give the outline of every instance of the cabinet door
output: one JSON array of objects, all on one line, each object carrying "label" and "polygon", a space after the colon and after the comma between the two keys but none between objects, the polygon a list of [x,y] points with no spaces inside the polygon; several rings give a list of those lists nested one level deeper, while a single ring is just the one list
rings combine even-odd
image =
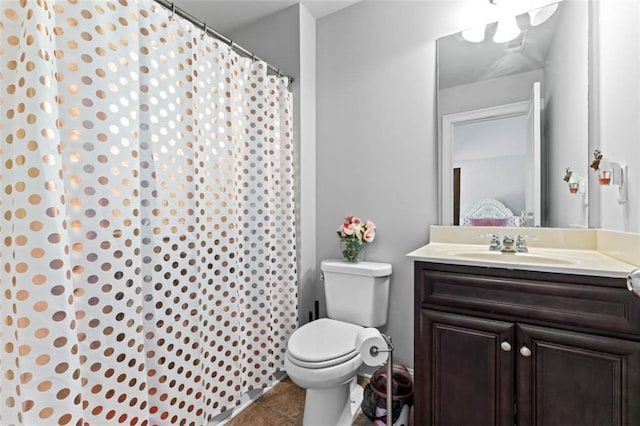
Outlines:
[{"label": "cabinet door", "polygon": [[415,390],[415,425],[488,426],[495,425],[514,426],[514,344],[515,325],[511,323],[427,310],[420,311],[420,323],[416,332],[415,365],[417,386]]},{"label": "cabinet door", "polygon": [[592,335],[518,324],[517,329],[517,380],[517,426],[571,426],[640,425],[640,342],[629,341]]}]

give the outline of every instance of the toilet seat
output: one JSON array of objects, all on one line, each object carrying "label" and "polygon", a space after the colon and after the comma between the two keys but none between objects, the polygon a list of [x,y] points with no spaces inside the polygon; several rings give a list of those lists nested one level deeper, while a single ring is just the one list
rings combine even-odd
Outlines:
[{"label": "toilet seat", "polygon": [[357,325],[325,318],[306,324],[293,333],[288,341],[287,353],[291,362],[301,367],[313,369],[325,368],[348,362],[359,354],[355,347],[356,336],[364,327]]}]

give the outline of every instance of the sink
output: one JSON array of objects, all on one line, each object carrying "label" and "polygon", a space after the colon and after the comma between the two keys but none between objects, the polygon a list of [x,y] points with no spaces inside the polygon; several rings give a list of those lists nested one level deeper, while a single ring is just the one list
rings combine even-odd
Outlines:
[{"label": "sink", "polygon": [[490,261],[514,263],[538,264],[555,265],[570,265],[576,263],[570,260],[528,253],[513,253],[491,252],[463,252],[454,254],[456,257],[486,261]]}]

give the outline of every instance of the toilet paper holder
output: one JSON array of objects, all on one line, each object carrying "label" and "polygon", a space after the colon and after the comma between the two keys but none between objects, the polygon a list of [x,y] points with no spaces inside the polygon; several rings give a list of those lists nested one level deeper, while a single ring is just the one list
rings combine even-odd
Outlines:
[{"label": "toilet paper holder", "polygon": [[393,376],[392,372],[393,364],[393,351],[394,349],[391,337],[380,332],[381,337],[385,340],[387,347],[386,349],[373,346],[370,349],[370,354],[375,357],[380,353],[388,353],[388,356],[386,370],[387,378],[386,401],[386,420],[387,418],[386,426],[393,426],[392,414],[393,406]]},{"label": "toilet paper holder", "polygon": [[376,356],[380,353],[388,353],[392,352],[394,348],[392,342],[391,337],[384,334],[380,333],[381,337],[386,341],[387,347],[386,349],[380,348],[376,346],[372,346],[370,349],[370,353],[372,356]]}]

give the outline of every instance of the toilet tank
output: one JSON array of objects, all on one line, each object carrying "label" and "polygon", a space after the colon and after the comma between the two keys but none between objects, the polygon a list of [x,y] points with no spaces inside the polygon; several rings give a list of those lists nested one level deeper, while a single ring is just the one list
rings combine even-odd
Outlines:
[{"label": "toilet tank", "polygon": [[369,262],[348,263],[340,260],[325,260],[320,263],[324,278],[324,286],[327,314],[329,318],[369,327],[376,327],[384,325],[387,320],[390,278],[392,271],[392,265],[387,263]]}]

